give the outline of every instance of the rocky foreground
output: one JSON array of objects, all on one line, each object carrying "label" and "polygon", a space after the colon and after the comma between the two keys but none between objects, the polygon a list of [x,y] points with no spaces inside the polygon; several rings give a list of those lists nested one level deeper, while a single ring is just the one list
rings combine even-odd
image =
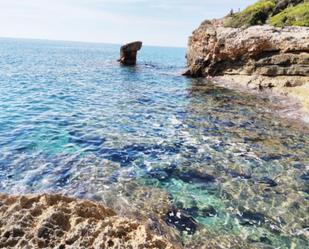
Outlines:
[{"label": "rocky foreground", "polygon": [[224,27],[224,20],[204,21],[197,30],[195,30],[189,40],[187,55],[188,70],[185,73],[185,75],[196,77],[212,76],[216,79],[237,84],[241,86],[261,90],[267,89],[293,97],[300,102],[305,111],[309,111],[309,27],[285,27],[281,28],[265,25],[237,28]]},{"label": "rocky foreground", "polygon": [[177,248],[165,239],[155,235],[143,225],[128,219],[117,216],[112,210],[90,201],[86,201],[78,200],[58,195],[24,196],[14,197],[0,194],[0,248],[57,248],[61,249],[68,248],[138,248],[163,248],[170,249]]}]

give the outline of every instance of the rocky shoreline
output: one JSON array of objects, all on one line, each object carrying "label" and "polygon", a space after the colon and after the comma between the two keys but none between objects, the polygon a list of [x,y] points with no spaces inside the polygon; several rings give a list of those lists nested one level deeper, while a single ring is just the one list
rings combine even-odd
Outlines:
[{"label": "rocky shoreline", "polygon": [[[183,248],[198,249],[202,249],[231,248],[239,249],[244,248],[257,248],[248,244],[239,237],[232,235],[220,235],[214,234],[203,228],[199,228],[195,234],[188,237],[184,242],[173,233],[173,229],[169,232],[165,229],[160,228],[161,224],[156,225],[151,221],[142,219],[140,215],[134,219],[131,214],[126,217],[121,216],[111,209],[104,206],[98,202],[73,198],[58,194],[24,195],[17,196],[0,194],[0,248],[51,248],[64,249],[87,248],[148,249],[179,249]],[[176,211],[171,211],[169,219],[177,220],[181,214]],[[159,234],[157,230],[161,230]],[[179,224],[182,224],[179,219]]]},{"label": "rocky shoreline", "polygon": [[[288,27],[278,28],[267,25],[259,26],[253,26],[246,28],[235,28],[223,27],[224,19],[220,20],[206,21],[201,24],[199,28],[195,30],[189,40],[187,54],[187,58],[188,70],[183,74],[192,77],[214,77],[215,81],[223,81],[232,86],[238,86],[239,88],[257,90],[255,93],[262,93],[264,90],[285,96],[298,103],[298,108],[301,113],[309,113],[309,27]],[[309,120],[305,117],[303,121]]]},{"label": "rocky shoreline", "polygon": [[0,194],[0,248],[57,248],[61,249],[68,248],[155,248],[176,249],[179,247],[174,245],[166,238],[157,235],[144,225],[130,219],[117,216],[115,212],[99,204],[94,202],[66,197],[59,195],[38,195],[16,196],[9,196]]}]

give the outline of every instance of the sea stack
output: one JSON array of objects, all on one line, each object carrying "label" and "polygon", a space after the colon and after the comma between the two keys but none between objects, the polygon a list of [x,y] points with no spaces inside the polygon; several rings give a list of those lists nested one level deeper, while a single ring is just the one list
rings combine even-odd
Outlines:
[{"label": "sea stack", "polygon": [[131,66],[136,65],[137,53],[142,47],[142,42],[140,41],[135,41],[137,42],[133,42],[123,45],[120,49],[120,59],[118,60],[122,65]]}]

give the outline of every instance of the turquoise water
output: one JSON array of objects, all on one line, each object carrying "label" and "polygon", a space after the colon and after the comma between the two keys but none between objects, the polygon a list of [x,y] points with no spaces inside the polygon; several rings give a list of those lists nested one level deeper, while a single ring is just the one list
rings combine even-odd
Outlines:
[{"label": "turquoise water", "polygon": [[139,55],[138,67],[121,67],[116,61],[120,47],[116,45],[0,39],[0,191],[12,194],[54,192],[101,201],[121,214],[146,216],[155,222],[167,224],[181,235],[185,246],[199,248],[209,243],[208,234],[217,246],[223,243],[222,236],[233,239],[238,238],[257,248],[308,248],[309,225],[308,208],[309,133],[275,116],[271,102],[265,97],[261,98],[219,87],[204,80],[194,80],[179,76],[185,65],[185,49],[179,48],[144,47]]}]

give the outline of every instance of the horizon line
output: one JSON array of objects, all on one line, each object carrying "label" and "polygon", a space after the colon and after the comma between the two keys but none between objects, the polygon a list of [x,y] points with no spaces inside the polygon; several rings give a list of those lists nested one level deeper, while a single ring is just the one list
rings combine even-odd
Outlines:
[{"label": "horizon line", "polygon": [[[105,42],[101,41],[87,41],[71,40],[67,40],[48,38],[38,38],[20,37],[12,37],[0,36],[0,39],[7,39],[24,40],[41,41],[60,42],[76,43],[93,44],[100,44],[113,45],[117,45],[121,46],[125,44],[130,42],[130,41],[126,42],[122,43]],[[143,46],[148,47],[156,47],[175,48],[181,48],[186,49],[186,46],[178,46],[164,45],[146,44],[142,41],[143,42]],[[133,41],[131,41],[131,42],[135,42]]]}]

